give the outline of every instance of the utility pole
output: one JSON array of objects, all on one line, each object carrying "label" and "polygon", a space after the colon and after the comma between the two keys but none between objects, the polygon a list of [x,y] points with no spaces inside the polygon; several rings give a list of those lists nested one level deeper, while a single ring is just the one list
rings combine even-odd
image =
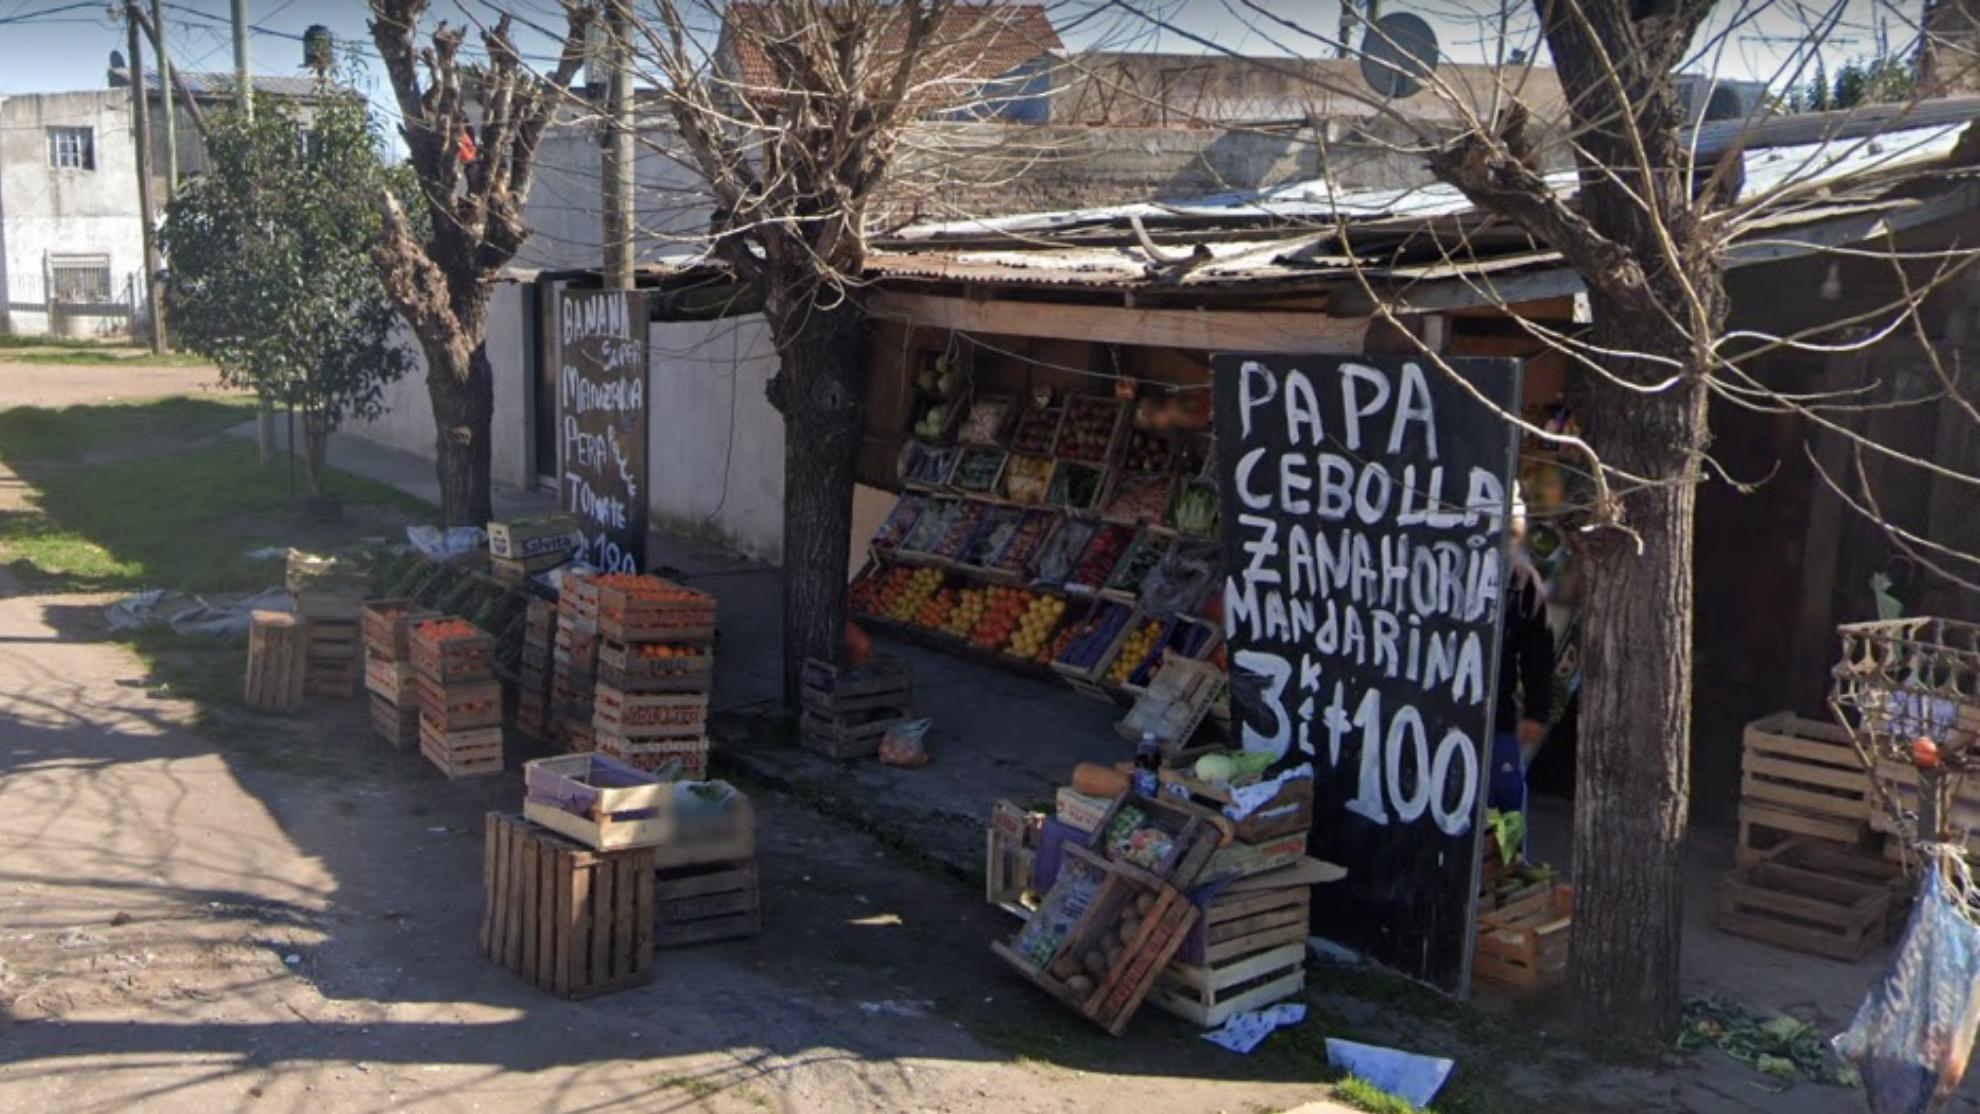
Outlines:
[{"label": "utility pole", "polygon": [[629,0],[606,0],[606,41],[603,45],[609,72],[601,150],[603,267],[604,286],[609,289],[634,290],[634,195],[636,162],[634,147],[632,74],[628,54],[630,27]]},{"label": "utility pole", "polygon": [[248,51],[248,36],[249,32],[246,0],[231,0],[231,15],[237,106],[245,115],[252,115],[252,90]]},{"label": "utility pole", "polygon": [[[166,153],[166,183],[168,200],[175,199],[179,181],[179,162],[177,145],[176,102],[173,80],[173,71],[165,37],[164,0],[151,0],[153,23],[152,42],[155,50],[163,104]],[[132,22],[135,27],[138,21],[134,18]]]},{"label": "utility pole", "polygon": [[129,68],[141,219],[141,235],[144,259],[147,308],[150,325],[152,352],[159,353],[166,351],[166,337],[157,284],[161,265],[156,236],[151,175],[151,137],[148,114],[148,93],[145,88],[141,34],[134,10],[136,0],[128,0],[127,9]]}]

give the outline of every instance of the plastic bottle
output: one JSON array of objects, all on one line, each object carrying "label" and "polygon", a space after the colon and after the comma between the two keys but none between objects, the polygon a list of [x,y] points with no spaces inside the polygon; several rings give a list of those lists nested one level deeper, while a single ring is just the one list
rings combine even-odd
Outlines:
[{"label": "plastic bottle", "polygon": [[1159,743],[1153,731],[1144,731],[1137,747],[1132,778],[1133,787],[1138,796],[1155,797],[1159,787],[1159,771],[1161,764],[1161,755]]}]

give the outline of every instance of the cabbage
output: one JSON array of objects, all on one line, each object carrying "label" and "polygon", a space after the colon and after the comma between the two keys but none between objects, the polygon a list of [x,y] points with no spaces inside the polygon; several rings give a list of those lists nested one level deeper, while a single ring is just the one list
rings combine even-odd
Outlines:
[{"label": "cabbage", "polygon": [[1205,755],[1197,760],[1194,770],[1195,776],[1199,780],[1212,783],[1227,783],[1237,774],[1239,766],[1229,755],[1213,753]]}]

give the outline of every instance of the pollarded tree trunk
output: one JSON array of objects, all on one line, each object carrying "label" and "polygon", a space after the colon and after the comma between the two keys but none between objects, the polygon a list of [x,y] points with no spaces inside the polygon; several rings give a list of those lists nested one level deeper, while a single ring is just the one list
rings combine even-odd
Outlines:
[{"label": "pollarded tree trunk", "polygon": [[785,479],[783,533],[783,654],[785,703],[789,709],[797,706],[799,670],[805,657],[836,658],[843,636],[856,464],[864,422],[864,315],[848,301],[831,308],[806,307],[770,317],[781,355],[781,367],[771,386],[771,400],[783,413],[785,430]]},{"label": "pollarded tree trunk", "polygon": [[491,367],[483,341],[467,352],[464,362],[454,357],[452,346],[425,344],[428,365],[428,389],[436,427],[436,469],[440,488],[443,524],[447,526],[485,526],[493,516],[491,493],[492,467],[491,446],[493,399]]},{"label": "pollarded tree trunk", "polygon": [[[1578,409],[1587,439],[1611,467],[1667,482],[1622,494],[1625,531],[1596,533],[1588,549],[1574,833],[1575,926],[1571,981],[1575,999],[1592,1036],[1640,1048],[1666,1039],[1679,1020],[1679,956],[1682,926],[1682,847],[1688,819],[1693,603],[1692,557],[1697,461],[1706,437],[1705,388],[1694,378],[1649,396],[1590,379],[1583,383]],[[1642,327],[1642,319],[1612,316],[1610,324],[1598,322],[1594,343],[1609,350],[1671,353],[1672,333]],[[1643,372],[1668,376],[1667,364]]]}]

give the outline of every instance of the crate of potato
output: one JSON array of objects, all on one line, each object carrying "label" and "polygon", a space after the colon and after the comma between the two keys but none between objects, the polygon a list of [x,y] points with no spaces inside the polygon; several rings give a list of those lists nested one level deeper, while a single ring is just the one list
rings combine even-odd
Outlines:
[{"label": "crate of potato", "polygon": [[607,574],[592,578],[596,588],[598,632],[605,638],[621,642],[683,642],[713,639],[716,626],[716,602],[714,597],[658,577],[628,574]]}]

